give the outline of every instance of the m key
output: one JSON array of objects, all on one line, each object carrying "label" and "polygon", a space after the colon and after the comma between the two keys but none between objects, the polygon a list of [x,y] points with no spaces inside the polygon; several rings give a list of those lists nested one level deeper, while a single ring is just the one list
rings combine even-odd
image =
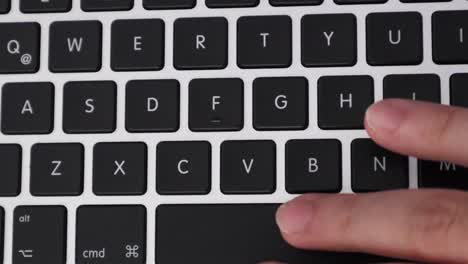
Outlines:
[{"label": "m key", "polygon": [[61,206],[21,206],[15,208],[14,213],[13,246],[13,264],[62,264],[66,262],[67,218],[67,211],[65,207]]},{"label": "m key", "polygon": [[37,23],[0,23],[0,49],[0,74],[5,73],[34,73],[39,70],[40,52],[40,25]]}]

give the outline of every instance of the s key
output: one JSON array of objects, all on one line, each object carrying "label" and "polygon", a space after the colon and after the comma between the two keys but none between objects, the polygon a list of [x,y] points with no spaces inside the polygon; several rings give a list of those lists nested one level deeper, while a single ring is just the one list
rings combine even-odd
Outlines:
[{"label": "s key", "polygon": [[40,52],[40,25],[37,23],[0,23],[0,74],[5,73],[34,73],[39,70]]}]

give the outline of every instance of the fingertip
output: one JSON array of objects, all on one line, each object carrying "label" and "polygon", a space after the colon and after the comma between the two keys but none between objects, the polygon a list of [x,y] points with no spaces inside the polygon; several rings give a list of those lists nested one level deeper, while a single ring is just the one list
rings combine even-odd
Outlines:
[{"label": "fingertip", "polygon": [[281,232],[285,235],[293,235],[298,233],[302,233],[307,227],[311,221],[313,217],[314,213],[314,201],[319,197],[315,195],[305,195],[307,196],[302,196],[280,206],[276,213],[276,221]]},{"label": "fingertip", "polygon": [[365,124],[366,128],[370,133],[372,135],[377,135],[381,133],[387,134],[391,134],[396,132],[401,125],[401,124],[405,119],[409,110],[414,102],[408,100],[396,99],[388,99],[376,103],[369,107],[366,112],[365,119]]}]

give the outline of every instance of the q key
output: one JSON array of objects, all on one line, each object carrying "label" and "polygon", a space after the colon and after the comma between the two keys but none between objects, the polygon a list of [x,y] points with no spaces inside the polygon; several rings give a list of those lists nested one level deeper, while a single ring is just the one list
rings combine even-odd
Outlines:
[{"label": "q key", "polygon": [[34,73],[39,70],[40,30],[40,25],[37,23],[0,23],[0,49],[0,74],[13,73]]}]

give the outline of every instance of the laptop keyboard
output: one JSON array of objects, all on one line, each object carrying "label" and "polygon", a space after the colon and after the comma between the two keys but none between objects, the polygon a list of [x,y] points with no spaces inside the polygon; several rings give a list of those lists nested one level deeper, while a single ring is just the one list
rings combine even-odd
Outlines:
[{"label": "laptop keyboard", "polygon": [[447,162],[429,162],[392,153],[375,145],[365,133],[363,122],[366,109],[381,98],[403,98],[468,107],[468,6],[465,0],[440,1],[428,0],[263,0],[0,0],[0,172],[0,264],[141,263],[176,264],[182,263],[235,264],[275,260],[290,263],[365,263],[387,261],[381,257],[358,254],[308,251],[293,249],[282,240],[274,220],[274,213],[279,204],[299,194],[310,192],[340,193],[379,191],[406,188],[442,187],[468,190],[467,169]]}]

